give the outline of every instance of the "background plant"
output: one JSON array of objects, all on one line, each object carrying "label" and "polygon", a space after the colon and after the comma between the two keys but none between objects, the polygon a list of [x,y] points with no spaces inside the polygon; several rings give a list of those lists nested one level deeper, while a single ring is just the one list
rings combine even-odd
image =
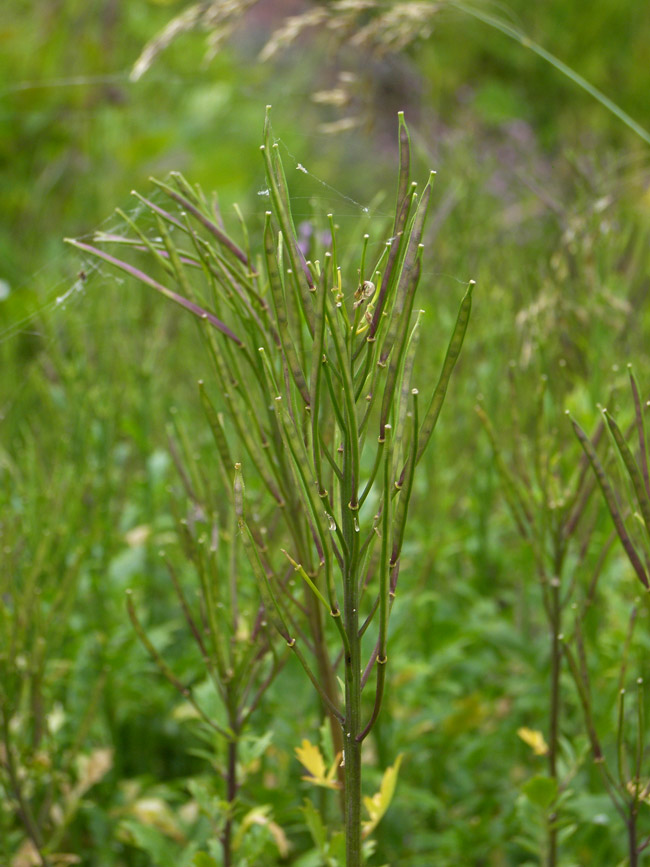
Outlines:
[{"label": "background plant", "polygon": [[[344,63],[351,61],[341,50],[341,45],[363,55],[365,59],[396,58],[414,45],[431,39],[441,18],[449,17],[456,26],[464,19],[474,19],[517,43],[588,94],[649,145],[650,133],[611,98],[588,81],[576,70],[524,33],[510,15],[477,4],[444,0],[440,2],[386,3],[369,0],[358,2],[338,2],[329,3],[312,3],[307,10],[287,16],[261,48],[259,60],[268,61],[286,53],[295,43],[316,28],[325,31],[340,53]],[[145,74],[161,52],[182,35],[197,29],[207,32],[206,62],[215,57],[257,0],[245,0],[229,5],[205,0],[188,6],[168,23],[144,48],[132,71],[132,79],[137,80]],[[336,87],[329,90],[319,90],[312,96],[315,101],[346,110],[349,115],[323,127],[323,131],[336,132],[358,126],[362,119],[350,112],[358,86],[357,74],[339,71]]]},{"label": "background plant", "polygon": [[[99,525],[94,514],[88,519],[88,506],[97,492],[88,476],[79,484],[71,462],[55,478],[39,452],[39,438],[26,425],[22,432],[22,461],[19,466],[6,452],[0,452],[0,468],[3,518],[0,524],[0,542],[3,554],[0,578],[0,792],[2,803],[2,857],[9,864],[14,853],[22,863],[49,865],[78,862],[78,855],[71,850],[72,827],[84,824],[80,813],[86,793],[112,769],[112,749],[91,742],[90,731],[99,707],[105,680],[98,657],[77,661],[70,649],[75,597],[89,577],[91,554]],[[42,516],[57,514],[57,520],[47,523]]]},{"label": "background plant", "polygon": [[641,599],[635,601],[631,609],[619,680],[616,737],[616,771],[611,767],[613,760],[608,761],[600,740],[594,714],[588,667],[582,642],[579,655],[567,654],[579,690],[594,759],[602,766],[603,782],[626,827],[628,842],[628,858],[631,865],[638,864],[642,853],[650,843],[650,836],[639,840],[638,820],[642,804],[647,800],[647,786],[642,778],[646,753],[646,726],[644,710],[644,676],[637,678],[635,719],[633,724],[634,744],[630,753],[627,746],[626,691],[628,657],[640,606],[647,607],[648,573],[648,531],[650,527],[650,484],[648,472],[648,451],[644,415],[648,403],[642,403],[640,388],[629,364],[629,381],[635,417],[628,431],[623,432],[608,409],[602,411],[620,465],[622,485],[615,485],[610,473],[599,456],[594,442],[587,436],[578,422],[572,419],[572,426],[592,469],[615,527],[615,531],[636,576],[644,589]]},{"label": "background plant", "polygon": [[[558,428],[557,385],[551,390],[545,376],[540,380],[531,417],[519,417],[521,386],[514,361],[508,371],[511,415],[506,422],[500,413],[496,428],[481,407],[477,411],[489,437],[503,491],[519,533],[532,550],[543,610],[547,619],[548,639],[548,721],[545,727],[546,737],[524,726],[519,735],[533,747],[536,754],[548,757],[548,776],[539,775],[527,783],[524,790],[535,805],[547,811],[543,860],[550,867],[559,863],[558,839],[562,831],[570,830],[569,823],[562,815],[562,798],[576,772],[575,764],[561,755],[565,698],[562,693],[563,643],[567,614],[574,605],[577,584],[585,584],[583,609],[591,604],[604,563],[603,555],[591,567],[586,563],[597,518],[590,502],[594,487],[586,459],[581,460],[567,447]],[[527,612],[523,608],[519,614],[523,631],[530,628]],[[566,781],[559,770],[561,765]]]},{"label": "background plant", "polygon": [[[536,859],[518,841],[531,822],[531,804],[520,792],[531,776],[546,774],[546,761],[516,735],[519,728],[543,729],[548,713],[544,658],[549,640],[536,580],[530,547],[521,543],[500,487],[487,438],[478,433],[473,408],[479,391],[493,421],[505,398],[504,373],[513,357],[521,367],[520,415],[531,414],[540,373],[566,384],[566,404],[589,431],[594,406],[610,389],[612,360],[641,358],[647,344],[647,154],[626,128],[531,52],[467,18],[459,40],[457,16],[440,15],[432,38],[397,54],[369,57],[312,34],[264,66],[251,62],[284,15],[272,2],[253,12],[207,67],[198,67],[204,35],[187,34],[136,84],[128,74],[142,46],[177,10],[143,0],[86,4],[40,0],[29,7],[7,0],[0,57],[3,209],[0,310],[0,440],[6,456],[25,470],[34,452],[21,447],[27,419],[53,489],[67,464],[88,453],[101,509],[101,533],[70,620],[66,648],[83,680],[68,677],[65,710],[73,728],[99,671],[110,666],[87,748],[113,747],[114,769],[87,797],[68,832],[68,847],[89,864],[148,865],[153,857],[134,844],[134,827],[171,853],[205,839],[207,818],[185,821],[198,807],[189,787],[194,779],[219,791],[210,763],[190,753],[205,748],[197,725],[179,720],[182,704],[143,653],[124,610],[124,588],[133,587],[139,615],[160,652],[189,683],[202,681],[205,667],[182,637],[186,629],[159,547],[166,546],[188,590],[197,577],[175,548],[173,500],[184,501],[166,437],[169,405],[180,408],[192,452],[210,467],[214,449],[197,391],[187,387],[189,379],[213,377],[190,318],[82,258],[61,252],[60,237],[97,227],[124,235],[127,227],[118,217],[99,227],[116,200],[132,218],[141,208],[126,193],[178,167],[208,190],[219,188],[224,215],[234,199],[248,215],[258,210],[264,175],[258,152],[260,100],[273,103],[295,216],[333,210],[345,231],[388,209],[365,193],[382,187],[395,158],[394,112],[408,107],[417,177],[432,165],[439,169],[425,239],[437,252],[422,271],[419,306],[433,309],[429,297],[456,292],[471,273],[481,287],[451,404],[416,477],[401,568],[410,574],[392,614],[389,686],[364,758],[369,791],[377,791],[400,743],[405,751],[397,798],[373,834],[377,847],[373,862],[415,865],[471,863],[524,864]],[[648,10],[643,4],[551,2],[534,6],[513,0],[507,9],[517,28],[560,57],[641,122],[646,105]],[[316,859],[298,804],[312,788],[287,744],[300,744],[306,729],[331,766],[334,753],[294,660],[288,659],[279,688],[273,683],[252,726],[251,738],[274,737],[256,759],[253,740],[242,743],[246,797],[270,806],[294,846],[290,859]],[[584,630],[598,731],[604,735],[616,725],[616,689],[635,589],[621,548],[611,547]],[[618,864],[626,855],[627,841],[597,772],[586,762],[570,784],[574,832],[562,843],[565,857],[583,865]],[[436,345],[425,341],[419,362],[421,396],[435,384],[454,305],[436,304]],[[566,735],[577,756],[589,751],[574,691],[567,681]],[[313,94],[338,88],[340,69],[356,76],[349,107],[312,101]],[[643,612],[640,608],[628,671],[643,674]],[[317,129],[352,114],[365,123],[331,137]],[[594,536],[594,558],[612,531],[606,519]],[[84,451],[64,448],[78,420]],[[262,823],[248,825],[250,843],[269,839]],[[25,473],[27,496],[36,501],[38,475]],[[289,692],[299,726],[280,712]],[[39,527],[54,526],[58,514],[42,511]],[[83,269],[88,279],[59,305]],[[82,491],[88,470],[79,469],[72,490]],[[529,630],[521,630],[520,611],[529,612]],[[92,420],[81,423],[90,394]],[[177,827],[161,820],[165,804]],[[255,493],[255,480],[247,470],[247,492]]]},{"label": "background plant", "polygon": [[[158,652],[137,614],[130,589],[127,601],[129,616],[141,642],[159,670],[185,700],[178,715],[196,719],[201,728],[201,739],[207,744],[202,753],[224,783],[217,799],[211,793],[216,787],[208,781],[190,785],[197,802],[210,821],[206,844],[214,851],[216,838],[220,846],[219,862],[228,865],[253,857],[253,852],[239,853],[248,825],[263,818],[281,855],[287,855],[288,844],[282,830],[273,822],[268,805],[252,804],[247,811],[240,790],[246,772],[243,768],[247,728],[265,693],[286,662],[286,655],[274,646],[266,615],[240,550],[232,497],[223,499],[223,491],[232,487],[226,466],[221,465],[221,487],[216,486],[203,464],[194,458],[186,434],[175,410],[170,428],[170,450],[182,482],[185,498],[185,515],[179,519],[180,544],[186,560],[193,564],[198,575],[198,590],[190,595],[182,585],[177,568],[165,557],[186,628],[186,642],[191,636],[205,671],[205,678],[194,688],[188,687]],[[202,400],[218,446],[225,447],[222,425],[201,383]],[[169,847],[166,842],[139,839],[145,849],[157,857]],[[196,845],[190,845],[178,856],[188,860],[196,850]],[[142,836],[142,827],[130,827],[135,840]]]}]

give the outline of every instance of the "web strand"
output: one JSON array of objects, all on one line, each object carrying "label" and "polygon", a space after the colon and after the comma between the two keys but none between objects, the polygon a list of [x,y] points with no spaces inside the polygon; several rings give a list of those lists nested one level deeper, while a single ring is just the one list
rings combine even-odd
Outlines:
[{"label": "web strand", "polygon": [[[0,346],[21,335],[41,336],[40,332],[32,327],[36,321],[58,310],[65,310],[67,306],[77,302],[83,297],[92,278],[100,274],[106,277],[107,282],[122,283],[122,277],[105,271],[97,260],[84,256],[70,248],[63,248],[63,240],[61,253],[33,272],[28,279],[15,286],[11,286],[6,299],[32,287],[36,291],[39,286],[49,283],[45,292],[45,299],[36,305],[34,309],[0,329]],[[80,237],[91,238],[97,233],[104,232],[127,237],[127,224],[112,213],[93,229]],[[76,275],[72,277],[60,277],[51,282],[46,278],[63,262],[76,262]],[[124,209],[130,219],[134,220],[147,210],[144,204],[137,202],[128,209]],[[153,191],[151,199],[160,201],[164,198],[159,191]]]}]

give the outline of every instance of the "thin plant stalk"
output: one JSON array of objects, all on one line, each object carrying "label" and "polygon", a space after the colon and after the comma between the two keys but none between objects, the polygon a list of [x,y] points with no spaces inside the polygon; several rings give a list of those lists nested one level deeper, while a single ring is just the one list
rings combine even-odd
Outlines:
[{"label": "thin plant stalk", "polygon": [[[126,272],[195,315],[213,363],[221,414],[203,381],[200,395],[213,433],[222,477],[234,475],[232,504],[242,546],[258,588],[264,616],[299,662],[329,718],[335,752],[340,754],[347,867],[360,867],[365,857],[362,836],[362,743],[374,727],[381,709],[388,664],[387,639],[416,468],[435,429],[468,326],[474,282],[468,284],[448,346],[437,385],[420,419],[416,389],[412,389],[420,314],[414,304],[423,261],[426,218],[432,191],[432,173],[420,196],[410,178],[410,142],[403,114],[399,114],[400,163],[391,240],[380,243],[378,259],[370,261],[370,234],[361,237],[358,266],[350,276],[339,259],[334,216],[328,217],[333,235],[328,249],[315,250],[308,259],[298,245],[287,182],[267,110],[262,149],[271,206],[265,217],[259,258],[251,235],[244,230],[244,244],[237,243],[213,217],[201,195],[179,175],[172,175],[176,187],[159,183],[160,190],[185,211],[184,221],[157,205],[152,207],[160,235],[153,241],[134,228],[138,248],[151,256],[151,265],[164,273],[160,280],[88,243],[71,243]],[[302,602],[290,591],[284,578],[287,558],[305,588]],[[240,715],[229,716],[228,765],[234,760]],[[248,508],[243,469],[255,476],[256,509]],[[378,505],[374,518],[361,511],[372,492]],[[374,666],[377,670],[373,697],[365,695]],[[343,700],[338,687],[336,665],[342,660]],[[366,650],[367,633],[374,620],[378,632]],[[194,252],[178,247],[179,238],[192,241]],[[269,530],[265,501],[275,517]],[[235,784],[228,782],[229,801],[236,796]],[[215,672],[223,671],[224,664],[215,657]],[[378,559],[373,550],[378,539],[381,549]],[[158,667],[170,679],[159,658]]]},{"label": "thin plant stalk", "polygon": [[[570,419],[575,434],[597,481],[620,542],[635,575],[643,587],[643,601],[647,603],[647,593],[650,582],[648,571],[650,548],[650,495],[648,479],[648,446],[639,388],[630,364],[628,370],[635,419],[625,435],[611,414],[605,409],[601,412],[610,433],[615,452],[619,459],[624,485],[619,487],[607,464],[598,454],[596,441],[588,436],[575,419]],[[647,847],[647,839],[639,843],[637,825],[642,786],[641,780],[642,764],[645,753],[645,725],[643,681],[640,677],[637,682],[636,744],[632,755],[628,759],[624,736],[626,691],[623,686],[632,636],[637,617],[637,604],[634,604],[629,620],[628,633],[623,647],[619,685],[619,707],[616,748],[618,779],[608,779],[608,794],[617,803],[626,827],[629,864],[635,867],[640,863],[640,853]],[[583,684],[583,708],[588,724],[593,749],[597,743],[590,711],[590,695],[588,691],[588,673],[583,660],[581,669],[569,655],[574,680]],[[636,434],[636,453],[627,441],[631,434]],[[632,514],[639,520],[630,520]],[[598,746],[599,758],[603,754]]]},{"label": "thin plant stalk", "polygon": [[[538,431],[529,443],[524,443],[516,408],[511,447],[515,460],[506,458],[501,431],[497,431],[482,407],[478,405],[477,412],[486,430],[492,449],[506,500],[520,535],[531,548],[541,592],[543,608],[547,620],[549,653],[547,763],[549,777],[556,781],[558,793],[562,791],[558,760],[560,747],[563,705],[562,675],[566,644],[563,639],[565,612],[576,584],[575,575],[583,561],[592,527],[585,526],[585,518],[593,489],[588,476],[581,465],[568,482],[549,476],[547,467],[551,464],[551,456]],[[545,864],[549,867],[557,867],[560,857],[558,839],[559,822],[555,804],[551,804],[548,813]],[[537,428],[544,417],[543,404],[547,381],[542,377],[538,393]],[[567,573],[567,555],[572,544],[581,549],[571,577]],[[517,397],[511,370],[512,402],[516,405]],[[526,451],[533,451],[527,462]]]}]

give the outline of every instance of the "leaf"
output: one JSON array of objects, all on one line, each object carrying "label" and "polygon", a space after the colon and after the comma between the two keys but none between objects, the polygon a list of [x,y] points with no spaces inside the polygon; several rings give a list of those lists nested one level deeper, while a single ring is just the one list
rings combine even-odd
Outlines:
[{"label": "leaf", "polygon": [[244,816],[233,841],[233,849],[239,849],[249,828],[253,825],[258,825],[267,829],[274,841],[281,858],[285,858],[289,855],[290,844],[282,828],[275,822],[271,818],[271,805],[262,805],[252,809]]},{"label": "leaf", "polygon": [[306,799],[301,810],[305,818],[306,823],[314,843],[320,852],[324,850],[327,838],[327,834],[320,815],[311,802]]},{"label": "leaf", "polygon": [[175,867],[178,863],[176,847],[170,846],[169,838],[155,828],[130,820],[124,820],[120,825],[118,838],[127,841],[147,853],[152,863],[159,867]]},{"label": "leaf", "polygon": [[[215,822],[226,812],[227,806],[222,810],[220,804],[219,799],[215,797],[211,787],[201,780],[189,780],[187,787],[190,793],[199,806],[200,811],[212,821]],[[201,751],[205,759],[209,762],[214,761],[214,755]]]},{"label": "leaf", "polygon": [[336,757],[330,768],[326,772],[326,764],[318,746],[311,744],[309,740],[303,739],[301,746],[295,748],[296,755],[298,759],[303,766],[309,772],[310,776],[303,776],[302,779],[313,784],[327,788],[334,789],[340,789],[340,784],[336,777],[340,756]]},{"label": "leaf", "polygon": [[273,731],[270,730],[259,736],[249,735],[242,740],[241,749],[241,753],[242,761],[246,764],[251,763],[257,759],[261,758],[266,752],[273,739]]},{"label": "leaf", "polygon": [[21,845],[19,850],[14,857],[11,863],[11,867],[38,867],[42,862],[38,851],[31,840],[27,840]]},{"label": "leaf", "polygon": [[403,756],[403,754],[399,754],[393,766],[388,767],[383,774],[382,780],[379,791],[371,797],[364,797],[364,804],[371,820],[362,823],[363,833],[364,838],[368,837],[377,826],[386,812],[392,800],[395,790],[399,771]]},{"label": "leaf", "polygon": [[532,748],[536,756],[543,756],[548,754],[548,746],[545,741],[543,734],[539,731],[530,729],[526,727],[522,727],[517,730],[517,734],[526,744]]},{"label": "leaf", "polygon": [[634,797],[645,803],[650,805],[650,781],[644,787],[640,781],[631,780],[627,782],[626,787],[629,793]]},{"label": "leaf", "polygon": [[112,768],[113,762],[113,750],[109,748],[98,748],[89,755],[83,755],[79,756],[77,761],[79,774],[79,779],[74,789],[74,793],[75,797],[80,797],[101,780],[108,772]]},{"label": "leaf", "polygon": [[185,839],[174,814],[167,803],[159,797],[147,797],[136,800],[130,807],[129,811],[138,821],[142,825],[154,828],[164,834],[182,843]]},{"label": "leaf", "polygon": [[343,832],[337,832],[332,835],[329,844],[329,861],[334,865],[345,865],[345,836]]},{"label": "leaf", "polygon": [[557,779],[540,775],[532,778],[523,786],[522,791],[531,803],[543,809],[547,809],[557,797],[558,791]]},{"label": "leaf", "polygon": [[196,853],[192,861],[192,867],[218,867],[217,861],[211,856],[206,853],[200,852]]},{"label": "leaf", "polygon": [[307,740],[303,740],[302,746],[296,748],[296,754],[301,765],[306,768],[312,776],[319,778],[325,776],[325,761],[318,747],[311,743]]}]

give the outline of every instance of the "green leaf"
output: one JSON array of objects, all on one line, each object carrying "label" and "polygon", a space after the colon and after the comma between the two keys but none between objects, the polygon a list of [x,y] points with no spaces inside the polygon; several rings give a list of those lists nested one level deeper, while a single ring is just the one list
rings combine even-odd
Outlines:
[{"label": "green leaf", "polygon": [[270,805],[260,805],[250,809],[243,818],[231,845],[235,851],[240,849],[251,827],[259,826],[265,829],[274,843],[281,858],[285,859],[288,855],[290,846],[284,831],[272,818],[272,809]]},{"label": "green leaf", "polygon": [[206,853],[200,852],[195,855],[192,862],[193,867],[218,867],[217,861],[213,857]]},{"label": "green leaf", "polygon": [[273,738],[273,731],[269,730],[260,736],[252,735],[247,735],[241,742],[240,752],[243,763],[249,763],[263,756],[272,742]]},{"label": "green leaf", "polygon": [[557,797],[558,791],[557,779],[540,775],[532,778],[523,786],[522,790],[530,802],[542,809],[547,809],[554,801]]},{"label": "green leaf", "polygon": [[334,867],[336,864],[345,865],[345,836],[343,832],[337,832],[331,836],[328,849],[329,863]]},{"label": "green leaf", "polygon": [[305,818],[305,821],[315,845],[321,853],[324,851],[327,838],[327,834],[320,815],[311,802],[305,798],[304,805],[301,810]]},{"label": "green leaf", "polygon": [[168,837],[155,828],[130,820],[124,820],[120,828],[128,831],[135,846],[147,853],[155,867],[176,867],[178,862],[177,855],[177,848]]}]

